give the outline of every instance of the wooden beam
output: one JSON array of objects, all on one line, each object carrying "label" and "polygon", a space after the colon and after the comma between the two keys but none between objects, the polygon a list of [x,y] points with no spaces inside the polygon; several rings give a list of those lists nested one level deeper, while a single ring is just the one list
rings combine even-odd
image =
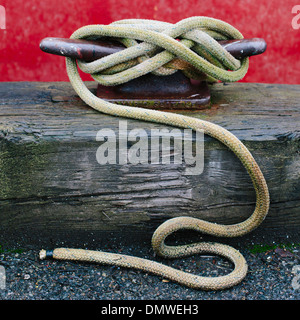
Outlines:
[{"label": "wooden beam", "polygon": [[[144,234],[148,237],[160,223],[171,217],[185,215],[221,223],[234,223],[246,219],[254,210],[255,194],[249,177],[237,158],[224,146],[212,138],[205,137],[204,150],[204,169],[201,175],[183,176],[184,164],[155,165],[151,164],[135,165],[100,165],[96,158],[96,152],[101,143],[95,139],[97,132],[106,127],[118,132],[120,118],[102,114],[90,108],[78,98],[69,83],[45,83],[11,82],[0,84],[0,231],[3,241],[23,241],[29,243],[41,238],[56,240],[68,236],[70,240],[80,234],[95,236],[109,231],[123,232],[129,237],[133,234]],[[297,229],[300,225],[300,86],[240,83],[212,85],[212,102],[211,107],[205,110],[181,113],[216,123],[229,130],[245,143],[262,169],[270,189],[271,205],[269,214],[259,229],[263,232],[269,229]],[[150,135],[151,129],[173,128],[167,126],[127,119],[128,129],[143,128]],[[92,82],[87,84],[95,93],[96,85]]]}]

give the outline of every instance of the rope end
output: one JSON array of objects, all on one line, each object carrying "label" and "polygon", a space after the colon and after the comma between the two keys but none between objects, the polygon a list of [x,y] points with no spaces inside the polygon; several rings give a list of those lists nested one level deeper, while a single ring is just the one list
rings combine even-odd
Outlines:
[{"label": "rope end", "polygon": [[42,249],[39,254],[39,256],[40,260],[44,260],[46,257],[46,250]]},{"label": "rope end", "polygon": [[40,260],[43,260],[47,258],[52,258],[53,256],[53,251],[51,250],[46,250],[42,249],[39,253],[39,256]]}]

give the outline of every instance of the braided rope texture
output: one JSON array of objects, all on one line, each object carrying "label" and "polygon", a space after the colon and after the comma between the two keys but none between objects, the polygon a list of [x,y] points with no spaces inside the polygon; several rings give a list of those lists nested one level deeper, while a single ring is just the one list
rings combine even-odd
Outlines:
[{"label": "braided rope texture", "polygon": [[203,277],[187,273],[150,260],[119,254],[78,249],[58,248],[52,252],[55,259],[87,261],[138,269],[153,273],[175,281],[192,288],[211,290],[225,289],[239,283],[247,275],[247,264],[243,256],[235,249],[227,245],[210,242],[206,242],[177,246],[169,246],[165,244],[165,239],[175,231],[183,229],[193,230],[219,237],[232,237],[241,236],[258,227],[268,213],[269,207],[269,194],[267,185],[263,175],[257,163],[245,145],[236,137],[224,128],[210,122],[178,114],[114,104],[99,98],[89,91],[80,77],[77,65],[85,72],[90,73],[95,80],[105,86],[121,84],[150,72],[162,76],[176,72],[178,61],[184,61],[193,67],[182,70],[186,75],[195,79],[202,77],[204,72],[208,79],[224,81],[236,81],[242,78],[248,70],[249,62],[248,58],[244,58],[240,61],[231,56],[216,40],[225,39],[243,39],[241,33],[229,24],[216,19],[205,17],[192,17],[173,24],[158,21],[134,19],[118,21],[108,25],[91,25],[80,28],[72,34],[71,39],[110,37],[123,43],[127,48],[122,51],[89,63],[66,58],[67,73],[74,89],[82,100],[97,111],[119,117],[123,117],[158,123],[178,127],[202,131],[226,145],[241,161],[251,178],[256,194],[256,203],[255,210],[249,218],[242,222],[231,225],[218,224],[190,217],[177,217],[166,221],[157,228],[152,237],[152,245],[154,250],[158,255],[168,258],[176,258],[198,253],[210,253],[223,256],[233,262],[234,270],[225,276],[213,277]]}]

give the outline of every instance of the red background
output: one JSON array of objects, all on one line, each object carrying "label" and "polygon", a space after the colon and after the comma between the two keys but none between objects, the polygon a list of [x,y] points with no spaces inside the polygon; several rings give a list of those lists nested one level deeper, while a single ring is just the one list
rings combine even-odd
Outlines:
[{"label": "red background", "polygon": [[[245,37],[262,37],[267,41],[268,47],[266,52],[262,55],[251,58],[249,71],[242,81],[272,83],[300,84],[300,29],[294,30],[291,23],[293,18],[292,8],[300,2],[296,0],[188,0],[183,1],[159,0],[49,0],[0,0],[0,4],[6,8],[6,30],[0,30],[0,81],[68,81],[64,64],[64,58],[47,54],[40,51],[39,42],[46,37],[68,37],[79,27],[89,24],[107,24],[113,21],[126,18],[144,18],[175,22],[191,16],[208,16],[224,20],[239,29]],[[85,75],[84,80],[91,79]]]}]

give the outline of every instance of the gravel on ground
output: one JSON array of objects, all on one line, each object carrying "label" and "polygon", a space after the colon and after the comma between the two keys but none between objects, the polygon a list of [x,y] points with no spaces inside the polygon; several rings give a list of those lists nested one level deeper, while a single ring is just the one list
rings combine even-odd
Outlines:
[{"label": "gravel on ground", "polygon": [[[256,239],[250,238],[228,242],[241,252],[246,258],[248,265],[248,273],[245,279],[239,284],[229,289],[218,291],[205,291],[191,289],[170,281],[161,277],[140,271],[110,266],[82,263],[39,259],[39,248],[1,248],[0,253],[0,300],[163,300],[300,300],[300,244],[285,236],[281,236],[277,242],[266,243],[261,238],[258,243]],[[167,260],[154,256],[149,243],[143,242],[126,245],[119,238],[111,239],[104,248],[97,248],[104,251],[117,252],[156,260],[179,269],[208,276],[213,276],[226,274],[232,270],[232,263],[218,256],[198,255],[181,259]]]}]

